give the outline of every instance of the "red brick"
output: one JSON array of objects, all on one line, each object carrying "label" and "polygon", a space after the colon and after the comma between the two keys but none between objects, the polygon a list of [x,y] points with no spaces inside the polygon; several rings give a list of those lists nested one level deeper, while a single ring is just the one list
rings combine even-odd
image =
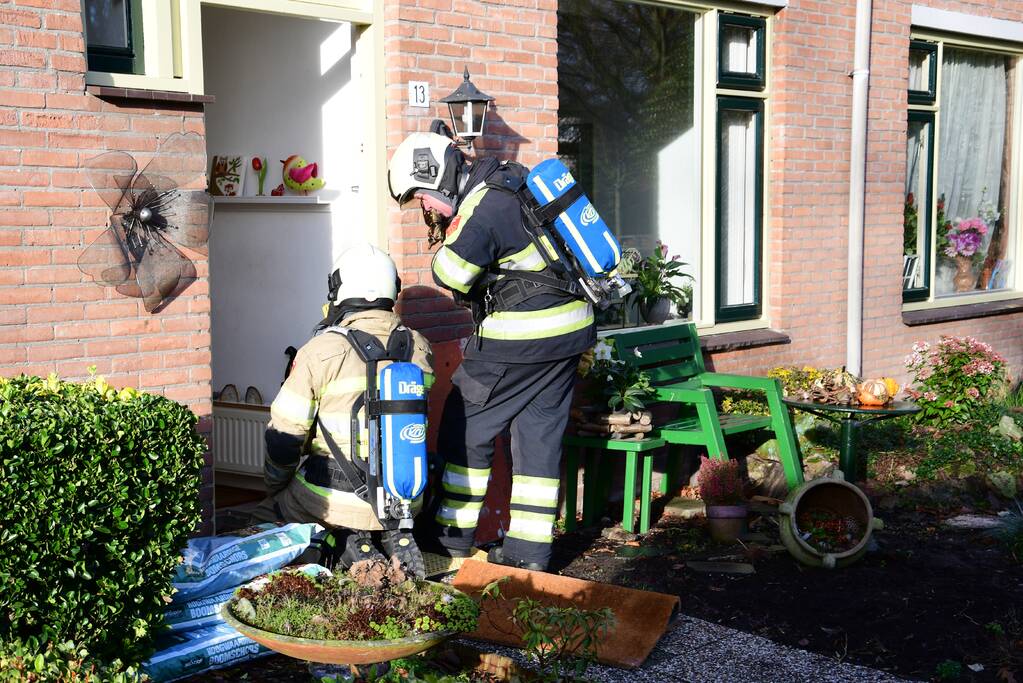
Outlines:
[{"label": "red brick", "polygon": [[108,337],[110,334],[110,323],[106,322],[78,322],[76,323],[65,323],[54,326],[54,335],[56,339],[85,339],[101,337]]},{"label": "red brick", "polygon": [[133,299],[97,304],[90,304],[85,307],[85,318],[90,320],[122,318],[134,318],[138,316],[142,310],[138,301]]},{"label": "red brick", "polygon": [[157,387],[171,385],[185,384],[189,382],[189,374],[187,369],[173,369],[171,370],[162,370],[154,372],[143,372],[140,377],[140,387],[144,388]]},{"label": "red brick", "polygon": [[22,343],[51,341],[54,337],[53,326],[48,324],[46,325],[30,325],[8,326],[0,326],[0,343]]},{"label": "red brick", "polygon": [[28,92],[4,88],[0,92],[0,106],[8,106],[20,108],[41,108],[45,106],[46,102],[46,97],[44,93],[34,92]]},{"label": "red brick", "polygon": [[44,67],[46,62],[45,53],[32,51],[7,49],[0,52],[0,66],[7,66],[31,68],[40,68]]},{"label": "red brick", "polygon": [[82,354],[82,344],[55,344],[33,345],[28,347],[28,362],[38,362],[79,358]]},{"label": "red brick", "polygon": [[42,249],[18,248],[20,249],[6,249],[0,250],[0,267],[11,266],[31,266],[47,264],[51,263],[51,250]]},{"label": "red brick", "polygon": [[91,341],[86,344],[86,354],[90,356],[110,356],[128,354],[135,354],[138,350],[138,339],[129,337],[120,339],[109,339],[102,341]]},{"label": "red brick", "polygon": [[64,207],[71,207],[80,205],[81,201],[81,193],[70,191],[26,191],[24,194],[24,206]]},{"label": "red brick", "polygon": [[39,28],[41,25],[40,15],[36,12],[6,9],[0,9],[0,25],[13,25],[34,28]]}]

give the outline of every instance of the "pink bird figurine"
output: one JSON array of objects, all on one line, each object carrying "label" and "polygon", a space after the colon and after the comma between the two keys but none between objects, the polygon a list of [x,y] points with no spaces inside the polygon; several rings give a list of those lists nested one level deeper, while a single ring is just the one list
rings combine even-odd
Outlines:
[{"label": "pink bird figurine", "polygon": [[310,191],[315,191],[320,189],[325,185],[325,181],[317,176],[318,172],[318,167],[316,163],[309,163],[299,155],[293,155],[281,161],[283,165],[282,176],[285,185],[294,191],[306,194]]}]

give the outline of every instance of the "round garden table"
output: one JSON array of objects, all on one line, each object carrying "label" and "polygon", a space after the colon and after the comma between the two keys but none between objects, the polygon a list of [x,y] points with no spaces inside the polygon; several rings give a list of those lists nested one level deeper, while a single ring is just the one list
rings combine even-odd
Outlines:
[{"label": "round garden table", "polygon": [[784,397],[783,402],[790,407],[810,413],[841,425],[839,466],[847,480],[851,482],[861,481],[866,475],[865,460],[859,457],[857,450],[857,429],[864,424],[918,412],[921,408],[917,404],[907,401],[896,401],[880,406],[829,404]]}]

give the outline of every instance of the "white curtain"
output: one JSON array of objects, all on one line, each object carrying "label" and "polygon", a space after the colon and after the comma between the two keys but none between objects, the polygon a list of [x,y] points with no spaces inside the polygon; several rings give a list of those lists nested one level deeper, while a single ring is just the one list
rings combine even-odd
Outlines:
[{"label": "white curtain", "polygon": [[725,51],[727,64],[725,69],[733,73],[755,73],[757,64],[757,32],[748,28],[736,26],[727,26],[724,31]]},{"label": "white curtain", "polygon": [[722,179],[721,196],[722,245],[724,273],[724,305],[753,303],[754,299],[755,242],[756,208],[755,204],[756,182],[756,116],[753,112],[723,110],[721,114],[721,175]]},{"label": "white curtain", "polygon": [[981,203],[991,204],[997,211],[1000,207],[1000,179],[1006,128],[1007,95],[1006,60],[1004,56],[951,48],[945,48],[943,57],[940,108],[941,118],[937,192],[945,195],[947,220],[972,218],[978,215]]}]

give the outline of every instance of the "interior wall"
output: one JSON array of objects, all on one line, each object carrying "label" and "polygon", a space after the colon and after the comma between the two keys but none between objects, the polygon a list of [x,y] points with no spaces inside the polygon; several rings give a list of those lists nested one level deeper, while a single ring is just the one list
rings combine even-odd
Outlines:
[{"label": "interior wall", "polygon": [[[204,6],[202,15],[205,90],[217,98],[206,110],[208,155],[265,156],[269,165],[264,190],[266,195],[281,182],[282,160],[295,153],[319,165],[319,174],[327,183],[316,195],[328,205],[314,207],[283,204],[243,205],[218,201],[210,243],[212,351],[212,382],[215,393],[231,382],[243,397],[248,385],[258,388],[266,404],[272,401],[283,379],[286,347],[306,343],[326,295],[326,279],[331,263],[345,245],[375,232],[373,226],[364,226],[360,214],[361,139],[362,119],[366,114],[354,50],[357,27],[346,24]],[[255,195],[257,182],[250,167],[243,195]]]}]

